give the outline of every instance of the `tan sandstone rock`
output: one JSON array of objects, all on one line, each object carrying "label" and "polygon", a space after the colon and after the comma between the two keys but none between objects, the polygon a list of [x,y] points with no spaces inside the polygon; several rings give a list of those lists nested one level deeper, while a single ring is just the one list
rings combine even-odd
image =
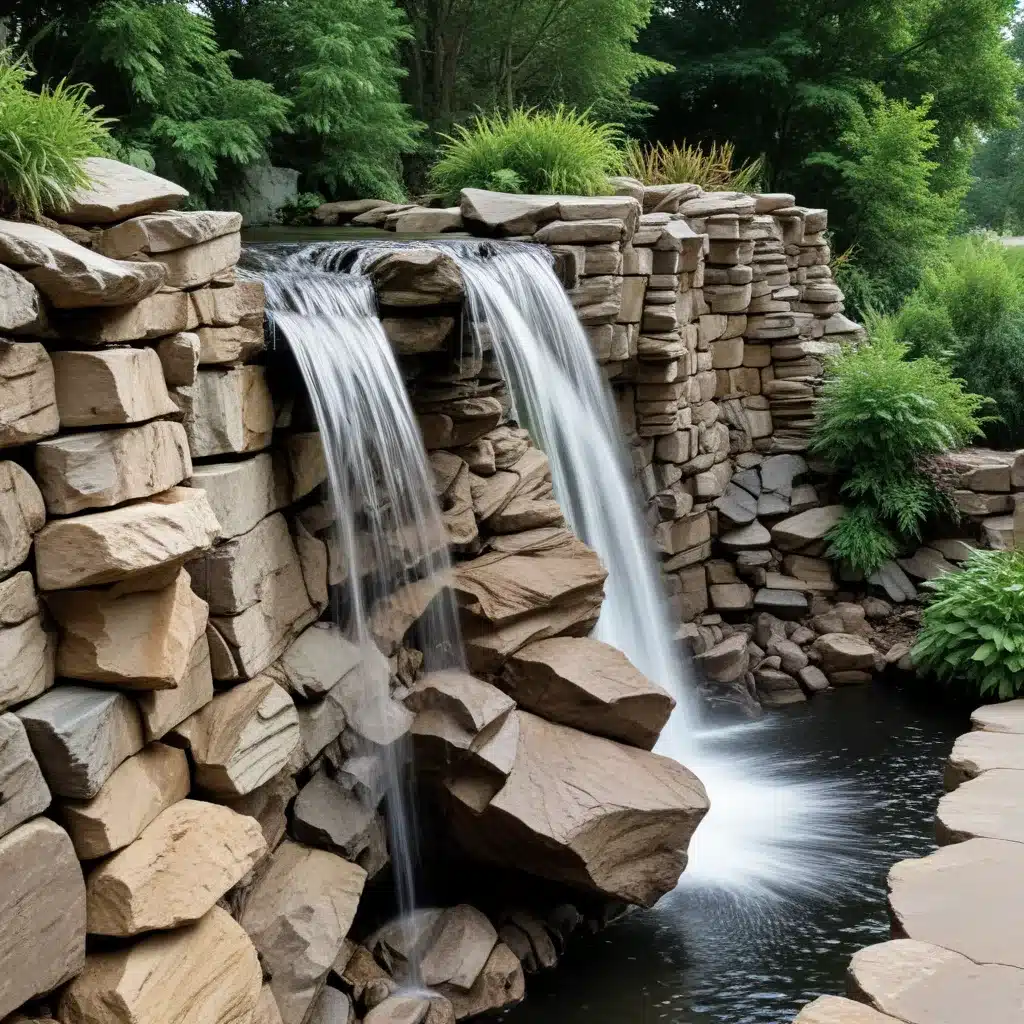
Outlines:
[{"label": "tan sandstone rock", "polygon": [[227,540],[249,532],[260,522],[288,502],[288,489],[283,468],[270,453],[261,453],[251,458],[229,462],[208,463],[194,467],[191,485],[204,490],[220,525],[219,539]]},{"label": "tan sandstone rock", "polygon": [[341,949],[353,920],[366,877],[364,870],[329,852],[309,848],[293,842],[285,842],[275,852],[266,871],[256,882],[240,918],[242,926],[253,940],[271,974],[271,984],[284,1024],[301,1024]]},{"label": "tan sandstone rock", "polygon": [[120,950],[90,954],[84,970],[62,995],[58,1016],[62,1024],[168,1024],[250,1024],[261,991],[262,973],[256,951],[243,930],[223,909],[215,908],[195,924],[166,933],[156,933]]},{"label": "tan sandstone rock", "polygon": [[50,793],[31,748],[22,722],[14,714],[2,714],[0,718],[0,838],[27,820],[45,811],[51,800]]},{"label": "tan sandstone rock", "polygon": [[936,833],[940,844],[954,843],[978,837],[1024,843],[1024,772],[1018,770],[992,769],[963,784],[940,800],[936,814]]},{"label": "tan sandstone rock", "polygon": [[637,670],[619,650],[591,638],[556,637],[527,645],[510,658],[503,670],[501,684],[519,706],[549,720],[646,749],[653,747],[675,704],[671,696]]},{"label": "tan sandstone rock", "polygon": [[200,365],[232,364],[249,361],[264,348],[264,338],[262,326],[252,327],[242,324],[228,327],[200,326],[197,331],[200,344]]},{"label": "tan sandstone rock", "polygon": [[265,304],[265,288],[261,281],[240,281],[229,287],[214,287],[197,289],[188,294],[198,324],[217,327],[228,327],[241,323],[251,327],[262,327]]},{"label": "tan sandstone rock", "polygon": [[152,348],[124,348],[94,351],[57,351],[52,355],[58,409],[62,426],[66,428],[135,423],[174,413],[177,409],[168,394],[159,357]]},{"label": "tan sandstone rock", "polygon": [[151,254],[168,252],[198,245],[222,236],[236,233],[241,229],[242,214],[228,211],[192,211],[148,214],[125,220],[103,231],[98,237],[95,247],[99,252],[114,259],[129,259],[139,253]]},{"label": "tan sandstone rock", "polygon": [[161,812],[131,844],[90,872],[86,882],[88,932],[96,935],[129,936],[156,929],[166,929],[197,921],[212,909],[218,899],[245,876],[267,849],[259,822],[220,805],[192,800],[180,800]]},{"label": "tan sandstone rock", "polygon": [[19,274],[7,267],[0,265],[0,332],[13,332],[38,325],[40,318],[40,305],[39,296],[34,286]]},{"label": "tan sandstone rock", "polygon": [[85,959],[85,893],[81,870],[68,836],[59,826],[44,818],[38,818],[21,825],[0,839],[0,965],[0,1015],[6,1016],[28,1000],[47,993],[71,978],[81,970]]},{"label": "tan sandstone rock", "polygon": [[164,282],[166,270],[158,264],[116,261],[75,243],[61,234],[37,224],[25,222],[0,221],[0,261],[19,271],[58,309],[75,309],[99,306],[121,306],[138,302],[158,289]]},{"label": "tan sandstone rock", "polygon": [[1024,844],[983,838],[977,838],[945,847],[924,858],[898,862],[889,872],[889,903],[894,935],[931,943],[959,953],[979,964],[1002,964],[1024,969],[1024,890],[1017,884],[1024,866]]},{"label": "tan sandstone rock", "polygon": [[627,902],[650,905],[675,886],[685,864],[687,842],[709,806],[702,784],[687,770],[672,760],[546,721],[518,710],[519,736],[514,767],[506,783],[483,808],[473,805],[475,798],[455,781],[447,785],[453,797],[456,835],[472,855],[494,862],[514,864],[521,870],[602,893]]},{"label": "tan sandstone rock", "polygon": [[16,711],[25,726],[31,745],[48,784],[54,794],[73,799],[88,800],[95,796],[119,764],[143,747],[142,729],[138,711],[134,703],[124,694],[77,686],[65,685],[52,690]]},{"label": "tan sandstone rock", "polygon": [[57,812],[71,839],[80,860],[90,860],[105,856],[130,844],[164,810],[187,797],[190,786],[189,768],[184,751],[156,742],[128,759],[117,768],[91,801],[62,801]]},{"label": "tan sandstone rock", "polygon": [[1024,735],[1024,698],[1000,704],[983,706],[975,710],[971,715],[972,726],[976,729],[993,732]]},{"label": "tan sandstone rock", "polygon": [[10,341],[0,337],[0,449],[29,443],[56,433],[59,427],[52,363],[43,346],[37,343]]},{"label": "tan sandstone rock", "polygon": [[190,332],[177,332],[161,339],[155,346],[164,373],[165,381],[168,386],[190,386],[196,384],[200,353],[200,342],[198,334]]},{"label": "tan sandstone rock", "polygon": [[105,508],[165,491],[191,476],[192,466],[185,430],[180,424],[162,419],[130,428],[67,435],[35,445],[35,467],[47,508],[52,514],[67,515],[91,508]]},{"label": "tan sandstone rock", "polygon": [[850,994],[907,1024],[980,1024],[1012,1024],[1020,1019],[1021,1007],[1024,1003],[1024,971],[1004,965],[980,965],[953,951],[923,942],[907,940],[895,940],[863,948],[855,953],[848,969],[847,981]]},{"label": "tan sandstone rock", "polygon": [[146,741],[150,742],[161,738],[174,727],[207,704],[213,699],[214,691],[209,643],[205,632],[197,640],[191,652],[185,673],[178,685],[171,689],[142,691],[135,695],[142,719]]},{"label": "tan sandstone rock", "polygon": [[82,162],[90,183],[73,193],[70,207],[66,210],[54,211],[58,220],[86,226],[115,223],[137,215],[165,211],[178,207],[188,196],[188,192],[179,186],[148,172],[115,160],[99,157],[91,157]]},{"label": "tan sandstone rock", "polygon": [[37,576],[41,590],[58,590],[127,580],[153,570],[182,563],[209,548],[220,530],[203,491],[178,487],[150,499],[108,511],[51,522],[36,537]]},{"label": "tan sandstone rock", "polygon": [[266,782],[284,767],[300,742],[299,723],[293,701],[283,689],[266,676],[260,676],[214,697],[212,701],[174,729],[174,734],[188,745],[194,763],[196,785],[201,789],[222,797],[240,796],[251,792]]},{"label": "tan sandstone rock", "polygon": [[458,1020],[507,1009],[519,1003],[525,996],[525,981],[521,964],[513,952],[503,943],[499,942],[494,948],[472,988],[467,992],[462,992],[453,986],[446,987],[446,994],[451,1002]]},{"label": "tan sandstone rock", "polygon": [[976,729],[957,738],[947,762],[944,779],[946,790],[953,790],[962,783],[991,770],[1006,769],[1024,772],[1024,740],[1015,734],[985,731],[981,729]]},{"label": "tan sandstone rock", "polygon": [[346,638],[342,629],[336,625],[328,623],[315,623],[297,638],[267,673],[298,698],[315,699],[328,693],[351,671],[357,668],[362,660],[362,654],[358,646]]},{"label": "tan sandstone rock", "polygon": [[40,695],[53,686],[55,671],[56,635],[42,614],[30,572],[22,571],[0,583],[0,711],[24,702]]},{"label": "tan sandstone rock", "polygon": [[219,275],[234,267],[238,261],[241,251],[240,233],[236,232],[219,236],[198,244],[169,251],[154,252],[148,259],[166,269],[165,287],[175,289],[193,289],[207,284]]},{"label": "tan sandstone rock", "polygon": [[204,457],[222,454],[239,454],[261,450],[269,445],[274,422],[274,410],[263,367],[249,365],[226,370],[200,369],[191,408],[186,412],[184,421],[193,457]]},{"label": "tan sandstone rock", "polygon": [[45,508],[39,488],[28,472],[15,462],[1,461],[0,466],[0,579],[8,575],[27,558],[32,545],[33,537],[42,527],[45,522]]},{"label": "tan sandstone rock", "polygon": [[895,1024],[899,1024],[895,1019],[859,1002],[835,996],[822,996],[803,1008],[792,1024]]}]

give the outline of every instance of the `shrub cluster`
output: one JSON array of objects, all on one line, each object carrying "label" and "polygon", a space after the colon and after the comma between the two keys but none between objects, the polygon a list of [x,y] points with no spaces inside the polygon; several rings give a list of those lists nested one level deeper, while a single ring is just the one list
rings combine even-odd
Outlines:
[{"label": "shrub cluster", "polygon": [[713,143],[707,148],[686,143],[666,145],[661,142],[645,146],[631,139],[625,147],[625,169],[627,174],[649,185],[688,183],[696,184],[706,191],[758,191],[764,170],[764,161],[760,158],[735,167],[735,146],[729,142],[721,144]]},{"label": "shrub cluster", "polygon": [[922,628],[912,652],[914,663],[941,679],[965,684],[982,697],[1009,699],[1024,692],[1024,552],[977,551],[962,567],[962,571],[945,574],[926,584],[934,594],[922,614]]},{"label": "shrub cluster", "polygon": [[872,340],[860,347],[847,349],[830,361],[810,449],[825,458],[842,481],[841,490],[851,510],[829,533],[829,555],[868,575],[896,553],[902,543],[920,538],[924,523],[933,516],[953,512],[952,504],[930,468],[933,457],[966,444],[980,432],[979,417],[985,399],[964,390],[963,382],[951,376],[948,366],[930,357],[907,359],[907,348],[894,339],[889,321],[881,320],[871,325]]}]

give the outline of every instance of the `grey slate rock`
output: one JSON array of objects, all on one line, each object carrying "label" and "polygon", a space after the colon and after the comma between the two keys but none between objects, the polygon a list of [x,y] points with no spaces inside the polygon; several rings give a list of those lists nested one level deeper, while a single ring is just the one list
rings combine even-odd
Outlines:
[{"label": "grey slate rock", "polygon": [[769,456],[761,465],[760,470],[763,490],[777,493],[787,497],[791,496],[795,478],[807,472],[807,462],[800,455],[788,454]]},{"label": "grey slate rock", "polygon": [[739,526],[753,522],[757,513],[757,500],[746,490],[737,485],[734,480],[728,484],[723,494],[712,502],[712,506],[731,522]]},{"label": "grey slate rock", "polygon": [[884,589],[891,600],[897,603],[901,603],[917,599],[917,590],[903,569],[895,561],[888,561],[869,577],[868,582]]},{"label": "grey slate rock", "polygon": [[0,714],[0,838],[23,822],[43,812],[51,802],[50,793],[29,743],[23,723],[15,714]]}]

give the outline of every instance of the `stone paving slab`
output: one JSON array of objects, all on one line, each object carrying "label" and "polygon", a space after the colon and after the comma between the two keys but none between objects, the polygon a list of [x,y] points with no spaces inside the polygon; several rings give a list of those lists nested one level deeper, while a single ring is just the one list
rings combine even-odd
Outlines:
[{"label": "stone paving slab", "polygon": [[1024,698],[997,705],[987,705],[979,708],[971,715],[972,728],[995,732],[1024,735]]},{"label": "stone paving slab", "polygon": [[894,934],[931,943],[962,954],[981,964],[1004,964],[1024,969],[1024,844],[984,838],[977,838],[943,848],[925,858],[898,862],[889,873],[889,902]]},{"label": "stone paving slab", "polygon": [[[978,837],[1024,843],[1024,770],[993,769],[967,782],[940,800],[936,816],[936,833],[940,845],[947,845]],[[1024,751],[1024,738],[1019,744]]]},{"label": "stone paving slab", "polygon": [[836,996],[822,996],[804,1008],[794,1020],[794,1024],[899,1024],[898,1019],[879,1012],[863,1003]]},{"label": "stone paving slab", "polygon": [[[849,994],[907,1024],[1019,1024],[1024,1018],[1024,970],[1002,965],[980,965],[959,954],[932,944],[909,940],[895,940],[861,949],[853,956],[847,978]],[[859,1017],[835,1017],[836,1024],[860,1024]],[[832,1024],[832,1019],[825,1017],[822,1024]]]},{"label": "stone paving slab", "polygon": [[[994,732],[978,729],[958,737],[947,762],[945,773],[945,788],[950,791],[967,781],[991,770],[1004,769],[1024,771],[1024,737],[1017,734]],[[1024,791],[1018,797],[1024,804]]]}]

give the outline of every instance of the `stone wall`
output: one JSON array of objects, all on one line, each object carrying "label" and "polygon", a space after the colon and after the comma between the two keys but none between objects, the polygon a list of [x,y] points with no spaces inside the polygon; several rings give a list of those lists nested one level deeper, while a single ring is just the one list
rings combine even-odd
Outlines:
[{"label": "stone wall", "polygon": [[[93,182],[60,221],[37,225],[0,221],[0,917],[0,1019],[55,1018],[63,1024],[161,1024],[170,1018],[202,1024],[324,1024],[353,1019],[447,1022],[510,1005],[523,996],[523,972],[551,966],[575,927],[598,927],[618,906],[652,903],[677,882],[690,836],[708,807],[702,786],[685,768],[649,752],[674,702],[616,651],[586,636],[600,610],[605,573],[596,556],[571,534],[553,497],[547,461],[523,430],[505,423],[494,371],[456,356],[462,286],[434,252],[373,267],[385,325],[409,378],[456,563],[454,581],[472,672],[427,673],[407,636],[442,581],[422,580],[370,610],[377,652],[359,651],[332,622],[329,606],[345,572],[326,493],[323,450],[302,390],[265,348],[263,288],[237,276],[240,217],[231,213],[176,213],[183,189],[113,161],[93,160]],[[362,894],[389,859],[381,774],[385,748],[409,734],[447,859],[463,858],[485,872],[512,870],[546,880],[521,896],[490,884],[485,913],[462,901],[418,912],[412,929],[374,928]],[[432,1002],[391,996],[414,969],[439,993]]]},{"label": "stone wall", "polygon": [[975,1024],[1011,1024],[1020,1020],[1024,1004],[1024,775],[1024,700],[1005,704],[981,707],[972,716],[973,731],[958,738],[946,766],[946,794],[939,803],[936,824],[939,851],[921,859],[898,862],[889,872],[888,883],[892,939],[854,953],[847,974],[847,998],[823,996],[799,1013],[794,1024]]}]

